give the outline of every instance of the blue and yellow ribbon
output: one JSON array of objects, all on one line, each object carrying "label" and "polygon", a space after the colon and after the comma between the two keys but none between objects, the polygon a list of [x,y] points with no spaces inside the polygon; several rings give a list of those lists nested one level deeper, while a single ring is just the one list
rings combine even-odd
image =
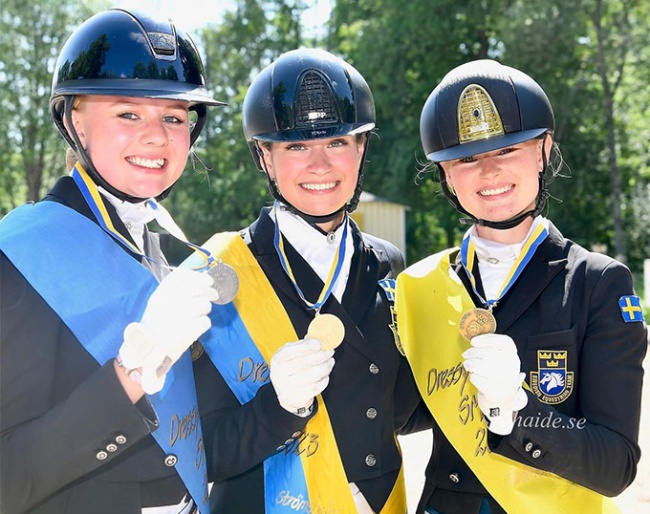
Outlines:
[{"label": "blue and yellow ribbon", "polygon": [[[286,273],[298,294],[308,307],[318,313],[329,297],[336,282],[340,274],[345,258],[348,223],[347,218],[345,219],[343,233],[327,278],[316,302],[311,302],[307,300],[297,283],[296,279],[285,252],[283,238],[279,228],[277,214],[274,217],[275,224],[274,239],[274,246],[278,255],[282,267]],[[276,200],[274,207],[274,214],[280,206]]]},{"label": "blue and yellow ribbon", "polygon": [[[119,243],[135,254],[152,262],[155,260],[146,255],[135,245],[120,233],[115,227],[110,217],[96,185],[78,161],[70,172],[72,177],[101,228]],[[214,257],[205,249],[188,241],[183,232],[173,220],[164,207],[151,198],[145,201],[147,206],[154,211],[159,224],[173,236],[197,252],[203,259],[203,263],[197,263],[196,271],[204,271],[215,263]]]},{"label": "blue and yellow ribbon", "polygon": [[461,263],[468,276],[474,292],[485,308],[492,310],[500,300],[508,291],[516,281],[534,254],[538,246],[545,240],[548,235],[548,231],[544,225],[540,223],[533,231],[529,238],[527,239],[498,292],[496,298],[492,299],[485,299],[478,293],[477,288],[476,280],[472,272],[474,268],[476,252],[475,247],[468,232],[463,239],[460,251]]},{"label": "blue and yellow ribbon", "polygon": [[[240,280],[240,288],[233,302],[225,305],[213,305],[211,314],[212,328],[200,339],[206,352],[242,405],[253,398],[259,388],[268,382],[268,363],[275,352],[286,343],[299,339],[285,310],[261,268],[238,233],[221,233],[212,237],[204,246],[224,260],[234,264]],[[285,448],[270,456],[264,461],[266,513],[323,512],[345,514],[356,511],[325,404],[319,395],[317,413],[309,420],[303,433]],[[198,257],[194,254],[183,265],[193,266]]]}]

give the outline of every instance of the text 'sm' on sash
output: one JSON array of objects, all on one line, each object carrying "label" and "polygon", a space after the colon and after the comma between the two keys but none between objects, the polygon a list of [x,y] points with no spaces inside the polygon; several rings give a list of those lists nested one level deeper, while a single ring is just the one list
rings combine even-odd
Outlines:
[{"label": "text 'sm' on sash", "polygon": [[458,251],[454,249],[438,253],[413,265],[399,275],[397,281],[396,305],[399,336],[422,396],[445,436],[468,465],[486,489],[507,512],[514,514],[571,514],[579,512],[594,514],[614,514],[619,512],[614,502],[595,492],[550,473],[511,460],[490,451],[487,444],[487,428],[477,402],[477,391],[464,368],[462,354],[470,345],[461,335],[458,328],[460,318],[464,312],[475,307],[469,295],[450,263]]}]

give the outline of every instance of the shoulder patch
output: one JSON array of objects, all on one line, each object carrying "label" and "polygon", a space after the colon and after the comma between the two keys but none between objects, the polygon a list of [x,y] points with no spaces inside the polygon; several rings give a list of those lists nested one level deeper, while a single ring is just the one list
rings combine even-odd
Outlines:
[{"label": "shoulder patch", "polygon": [[395,297],[396,279],[383,279],[378,282],[379,284],[385,292],[389,301],[393,302],[395,301]]},{"label": "shoulder patch", "polygon": [[620,298],[618,303],[620,308],[623,319],[626,323],[633,322],[645,322],[639,296],[625,295]]},{"label": "shoulder patch", "polygon": [[397,326],[396,312],[394,304],[395,300],[396,279],[383,279],[378,282],[386,294],[387,298],[391,303],[390,307],[391,317],[391,323],[388,325],[393,333],[395,345],[402,356],[406,356],[405,355],[399,336]]}]

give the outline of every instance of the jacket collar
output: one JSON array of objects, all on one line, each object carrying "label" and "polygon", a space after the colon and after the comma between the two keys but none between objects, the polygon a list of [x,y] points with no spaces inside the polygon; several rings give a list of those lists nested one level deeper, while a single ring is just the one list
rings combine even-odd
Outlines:
[{"label": "jacket collar", "polygon": [[[351,228],[354,244],[354,253],[347,285],[341,304],[331,295],[321,311],[336,315],[344,322],[346,333],[346,341],[373,358],[370,344],[366,343],[358,328],[370,306],[376,301],[374,293],[378,286],[380,265],[377,255],[366,246],[357,225],[351,220]],[[287,301],[299,306],[308,318],[312,317],[281,265],[273,243],[274,223],[269,213],[270,208],[264,208],[258,218],[250,227],[251,249],[275,290]],[[285,251],[303,294],[312,301],[317,298],[323,286],[323,282],[315,272],[290,244],[285,241]],[[300,338],[306,334],[298,334]]]}]

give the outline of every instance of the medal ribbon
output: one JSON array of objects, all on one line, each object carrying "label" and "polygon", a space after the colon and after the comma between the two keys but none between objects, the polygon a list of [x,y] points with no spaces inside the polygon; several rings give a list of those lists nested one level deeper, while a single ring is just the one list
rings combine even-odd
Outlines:
[{"label": "medal ribbon", "polygon": [[[25,278],[45,300],[72,332],[86,350],[102,365],[117,355],[122,341],[122,331],[127,324],[141,318],[148,299],[159,283],[149,271],[115,244],[102,229],[90,220],[69,208],[58,203],[47,201],[34,204],[27,204],[15,209],[0,222],[0,247]],[[207,514],[209,510],[206,466],[191,359],[187,350],[167,374],[165,386],[161,392],[148,397],[160,422],[160,428],[151,434],[166,454],[174,454],[178,458],[175,468],[202,514]],[[180,421],[187,427],[194,427],[185,434],[179,434]],[[52,280],[52,270],[56,270],[57,280]]]},{"label": "medal ribbon", "polygon": [[[136,246],[121,234],[114,226],[107,211],[96,184],[92,180],[78,161],[72,169],[71,175],[78,187],[100,226],[118,242],[137,255],[153,262],[154,260],[147,256]],[[210,252],[201,247],[190,242],[165,208],[155,200],[151,198],[145,201],[146,206],[155,212],[155,220],[174,237],[182,242],[202,256],[204,263],[196,270],[201,271],[212,266],[215,260]]]},{"label": "medal ribbon", "polygon": [[478,292],[475,278],[471,271],[474,267],[476,255],[476,251],[474,245],[468,232],[463,239],[460,251],[461,263],[467,274],[475,294],[480,300],[484,307],[491,311],[512,286],[520,275],[540,244],[545,240],[548,235],[546,227],[542,224],[538,224],[526,241],[510,270],[495,299],[485,300]]},{"label": "medal ribbon", "polygon": [[[457,326],[462,314],[473,307],[472,299],[449,263],[454,257],[455,249],[438,253],[410,267],[397,277],[396,307],[399,337],[423,399],[445,436],[487,490],[508,513],[533,514],[586,512],[592,514],[620,514],[615,502],[595,492],[551,473],[526,465],[491,452],[487,444],[487,428],[482,415],[470,407],[477,405],[477,389],[468,379],[468,373],[464,370],[462,354],[471,344],[460,335]],[[431,345],[431,341],[445,341],[443,345]]]},{"label": "medal ribbon", "polygon": [[343,264],[345,256],[348,225],[347,216],[344,222],[344,227],[341,239],[331,268],[317,301],[314,304],[306,299],[297,282],[285,252],[283,238],[280,231],[276,211],[279,205],[276,200],[274,207],[274,219],[275,223],[274,242],[274,246],[278,255],[281,264],[283,268],[301,299],[305,302],[310,309],[314,310],[318,313],[323,304],[327,301],[340,274]]},{"label": "medal ribbon", "polygon": [[[212,237],[204,246],[226,261],[235,263],[240,282],[240,288],[233,302],[223,305],[214,304],[210,316],[213,327],[200,338],[204,349],[241,404],[246,403],[254,397],[260,387],[269,383],[268,363],[275,352],[287,342],[299,340],[292,323],[263,271],[238,233],[221,233]],[[344,514],[356,511],[325,403],[319,394],[316,414],[309,420],[303,433],[264,461],[266,514],[294,514],[298,512],[321,512]],[[183,264],[193,266],[197,256],[192,254]]]}]

